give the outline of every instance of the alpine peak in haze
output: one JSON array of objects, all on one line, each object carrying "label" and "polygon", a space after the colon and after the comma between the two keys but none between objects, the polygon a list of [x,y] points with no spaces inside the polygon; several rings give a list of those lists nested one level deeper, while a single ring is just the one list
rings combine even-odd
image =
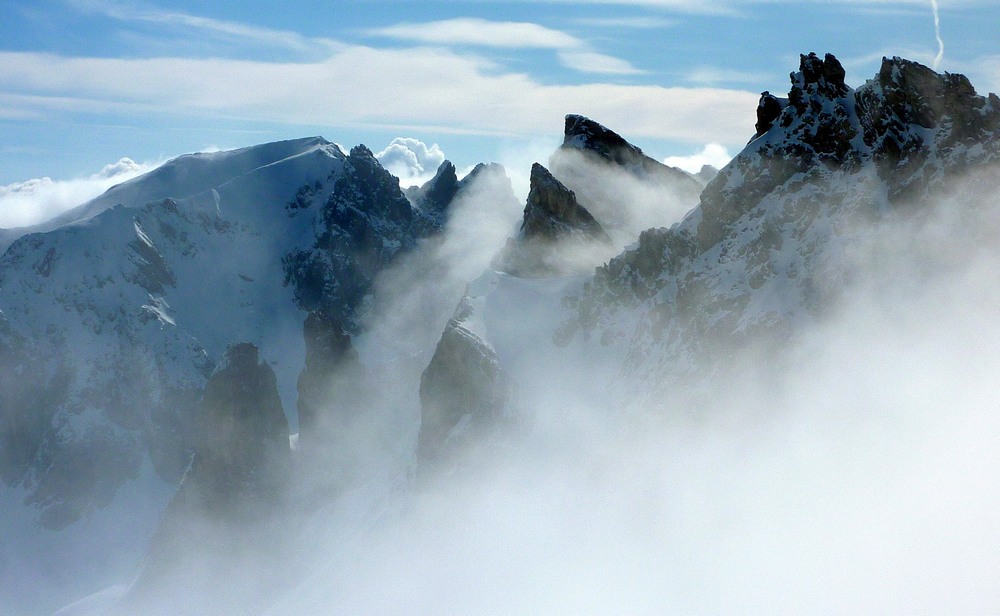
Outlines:
[{"label": "alpine peak in haze", "polygon": [[639,377],[698,370],[719,346],[766,336],[779,341],[832,306],[860,264],[851,261],[863,252],[856,236],[901,224],[898,217],[923,210],[1000,160],[1000,102],[995,95],[978,96],[964,75],[939,74],[920,64],[898,58],[885,58],[877,76],[855,90],[844,83],[844,70],[834,56],[803,55],[786,99],[763,93],[758,110],[757,132],[747,145],[706,187],[697,208],[673,227],[643,231],[637,244],[601,268],[576,303],[578,315],[567,322],[563,335],[600,333],[600,341],[623,345],[626,372]]},{"label": "alpine peak in haze", "polygon": [[[93,578],[85,569],[110,573],[101,563],[116,559],[119,566],[133,567],[153,529],[149,516],[131,526],[133,538],[95,550],[86,558],[72,556],[104,522],[130,507],[138,511],[160,511],[187,467],[201,437],[198,418],[206,383],[231,343],[252,341],[273,376],[284,409],[296,409],[297,386],[307,355],[302,325],[313,312],[356,333],[361,305],[379,271],[422,239],[438,233],[446,222],[452,192],[443,188],[448,163],[415,207],[365,146],[356,146],[346,156],[338,146],[317,136],[223,152],[184,155],[125,183],[41,226],[16,230],[20,236],[0,255],[0,402],[0,495],[3,507],[20,524],[0,529],[1,552],[38,565],[24,570],[26,576],[59,571],[49,578],[66,600]],[[305,384],[324,378],[312,370]],[[51,553],[42,553],[38,544],[51,542]],[[15,592],[0,581],[1,593]]]},{"label": "alpine peak in haze", "polygon": [[[634,435],[676,416],[701,413],[700,391],[741,395],[741,353],[753,353],[755,366],[781,364],[788,343],[835,311],[862,273],[888,285],[900,284],[877,269],[914,261],[914,288],[940,263],[960,261],[1000,233],[995,196],[1000,152],[1000,99],[978,95],[967,79],[898,58],[885,58],[876,77],[853,89],[835,56],[802,55],[786,97],[763,93],[744,149],[707,184],[650,158],[623,137],[585,116],[567,115],[563,141],[545,164],[535,163],[522,213],[502,166],[480,165],[462,179],[447,160],[426,185],[404,189],[363,144],[349,151],[316,137],[177,159],[39,227],[22,230],[0,257],[0,503],[9,520],[0,529],[0,598],[29,602],[36,613],[103,588],[128,584],[153,537],[146,570],[117,607],[210,612],[232,598],[248,609],[275,614],[327,613],[334,606],[350,612],[375,579],[404,586],[407,602],[417,581],[429,579],[435,607],[446,606],[455,579],[483,560],[488,571],[509,571],[507,535],[494,534],[492,506],[516,503],[508,518],[544,552],[591,543],[591,527],[564,534],[558,524],[596,501],[562,487],[605,475],[619,499],[621,456],[644,493],[636,502],[598,504],[621,533],[621,522],[650,518],[658,531],[628,536],[661,549],[664,509],[646,495],[646,464],[659,469],[665,449],[633,459]],[[538,507],[525,476],[558,490]],[[452,503],[476,500],[484,483],[502,496],[452,511]],[[458,555],[456,563],[426,562],[420,557],[439,550]],[[938,216],[950,222],[928,236],[919,224]],[[6,573],[12,568],[44,583],[28,588]],[[429,480],[429,494],[411,480],[414,468]],[[471,545],[486,536],[504,536],[500,545]],[[203,566],[235,574],[199,575]],[[298,426],[298,448],[284,441]]]}]

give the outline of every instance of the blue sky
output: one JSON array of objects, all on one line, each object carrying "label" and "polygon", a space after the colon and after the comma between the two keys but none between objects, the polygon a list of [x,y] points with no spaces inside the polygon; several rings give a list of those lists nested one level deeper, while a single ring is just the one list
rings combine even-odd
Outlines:
[{"label": "blue sky", "polygon": [[559,144],[564,113],[584,113],[618,131],[656,158],[689,157],[703,151],[734,154],[751,134],[757,97],[762,89],[784,93],[800,52],[834,52],[846,66],[850,85],[874,76],[882,55],[901,55],[947,71],[966,73],[981,93],[1000,89],[1000,4],[992,0],[939,0],[941,57],[931,0],[872,0],[793,2],[781,0],[691,0],[502,2],[309,0],[294,3],[192,2],[134,2],[127,0],[0,0],[0,202],[26,180],[77,181],[100,177],[105,166],[127,156],[140,168],[182,153],[319,134],[348,147],[362,142],[378,153],[399,136],[434,145],[461,168],[489,159],[526,167]]}]

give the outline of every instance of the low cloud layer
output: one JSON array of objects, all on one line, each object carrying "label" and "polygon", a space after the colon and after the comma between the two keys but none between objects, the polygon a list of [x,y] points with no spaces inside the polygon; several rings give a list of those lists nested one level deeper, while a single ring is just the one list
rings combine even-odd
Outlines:
[{"label": "low cloud layer", "polygon": [[733,157],[723,145],[716,143],[708,143],[700,151],[688,156],[674,156],[668,157],[663,161],[666,165],[679,168],[690,173],[696,173],[700,171],[704,165],[709,165],[717,169],[720,169],[730,162]]},{"label": "low cloud layer", "polygon": [[0,187],[0,228],[22,227],[46,221],[65,211],[99,195],[112,186],[142,174],[154,168],[156,164],[136,162],[128,158],[123,158],[116,162],[106,165],[99,171],[86,177],[64,180],[54,180],[48,177],[32,179]]}]

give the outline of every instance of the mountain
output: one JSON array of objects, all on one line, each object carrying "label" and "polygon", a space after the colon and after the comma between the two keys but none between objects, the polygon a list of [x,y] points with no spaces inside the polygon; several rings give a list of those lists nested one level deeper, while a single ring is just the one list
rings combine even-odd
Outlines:
[{"label": "mountain", "polygon": [[765,336],[776,344],[835,305],[862,264],[851,260],[863,245],[860,237],[886,227],[901,227],[900,218],[933,211],[932,204],[945,199],[978,171],[994,169],[1000,155],[1000,105],[996,96],[979,97],[963,75],[937,74],[920,64],[898,58],[884,59],[878,75],[856,90],[843,83],[844,70],[834,56],[803,55],[786,99],[763,93],[758,110],[757,132],[743,151],[707,185],[698,208],[673,227],[644,231],[636,245],[601,268],[576,303],[577,316],[567,322],[563,335],[624,341],[626,358],[622,371],[640,379],[699,370],[720,347]]},{"label": "mountain", "polygon": [[[27,530],[21,537],[10,535],[15,525],[5,526],[0,541],[13,562],[33,560],[22,550],[40,550],[30,542],[45,534],[53,544],[51,556],[36,554],[38,585],[52,583],[68,597],[85,585],[85,560],[61,554],[59,547],[86,544],[125,507],[148,512],[123,544],[95,547],[90,562],[116,561],[115,566],[93,566],[103,580],[111,569],[133,568],[152,530],[152,522],[187,468],[200,436],[197,418],[205,385],[229,344],[252,341],[275,373],[277,391],[285,409],[295,409],[297,385],[306,357],[303,324],[310,312],[340,323],[351,332],[359,331],[360,307],[379,271],[423,238],[436,234],[447,219],[448,203],[438,202],[432,215],[412,206],[392,177],[363,145],[345,155],[338,146],[319,137],[269,144],[228,152],[183,156],[126,183],[44,225],[26,231],[0,256],[0,305],[4,316],[0,333],[0,364],[5,365],[0,400],[2,502]],[[40,590],[4,587],[2,591],[41,595]]]},{"label": "mountain", "polygon": [[497,257],[496,268],[520,275],[558,275],[591,268],[607,259],[613,252],[611,240],[601,225],[577,200],[575,193],[567,188],[539,163],[535,163],[531,169],[530,188],[518,234],[508,242],[504,251]]},{"label": "mountain", "polygon": [[597,219],[611,238],[615,252],[619,252],[647,228],[669,225],[678,220],[696,205],[704,185],[700,180],[679,169],[667,166],[647,156],[640,149],[612,130],[589,118],[574,114],[566,115],[563,142],[549,157],[548,169],[554,177],[574,193],[581,206]]},{"label": "mountain", "polygon": [[[638,234],[638,241],[588,275],[551,279],[546,290],[507,271],[486,273],[462,302],[455,318],[476,323],[476,336],[465,343],[465,354],[480,348],[478,363],[498,357],[490,373],[471,375],[457,362],[449,379],[465,379],[488,391],[496,372],[513,384],[508,403],[516,407],[528,381],[576,384],[574,394],[615,407],[660,408],[676,403],[682,392],[711,391],[746,368],[735,356],[765,366],[780,365],[783,348],[837,310],[863,272],[877,269],[861,260],[881,243],[874,254],[927,268],[950,258],[915,229],[938,211],[962,194],[970,210],[993,190],[989,178],[1000,162],[1000,106],[995,95],[978,96],[964,76],[935,73],[920,64],[898,58],[885,59],[877,76],[856,90],[844,83],[844,70],[835,56],[803,55],[786,99],[762,93],[755,133],[746,147],[708,183],[695,207],[672,226],[647,229]],[[669,177],[637,149],[591,120],[568,116],[566,142],[552,157],[578,150],[583,158],[613,163],[641,176],[651,168]],[[604,224],[600,212],[628,210],[620,196],[583,192],[596,220]],[[970,246],[981,244],[993,226],[980,220],[959,231],[979,230],[964,241]],[[903,258],[888,249],[904,235],[912,253]],[[449,325],[440,344],[453,347],[458,323]],[[424,377],[441,381],[439,364]],[[476,414],[477,404],[463,402],[466,412]],[[439,403],[425,411],[436,416]]]},{"label": "mountain", "polygon": [[[531,193],[519,204],[501,167],[482,164],[462,180],[447,162],[427,185],[403,191],[364,145],[345,152],[320,138],[185,159],[203,174],[164,192],[138,178],[127,188],[141,200],[87,204],[56,227],[22,235],[0,258],[0,395],[3,429],[1,504],[12,518],[0,528],[0,595],[46,607],[107,588],[63,613],[106,607],[145,612],[191,597],[188,611],[214,611],[224,602],[267,614],[553,612],[707,613],[807,611],[826,599],[835,611],[864,612],[875,606],[939,605],[952,590],[979,598],[993,587],[995,490],[981,470],[994,464],[995,298],[1000,99],[978,95],[966,78],[888,57],[872,80],[854,89],[835,56],[802,55],[786,97],[762,93],[746,147],[707,183],[658,163],[612,130],[579,115],[566,116],[563,145],[532,169]],[[579,240],[584,247],[570,269],[545,262]],[[960,576],[938,571],[970,561]],[[892,589],[870,581],[906,578]],[[282,441],[299,428],[299,448]]]}]

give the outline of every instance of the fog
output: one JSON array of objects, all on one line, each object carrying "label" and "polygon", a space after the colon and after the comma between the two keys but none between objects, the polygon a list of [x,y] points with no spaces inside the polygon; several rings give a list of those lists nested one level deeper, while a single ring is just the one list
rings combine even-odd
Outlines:
[{"label": "fog", "polygon": [[972,198],[981,188],[953,197],[932,216],[895,215],[867,230],[858,229],[842,263],[830,264],[843,286],[838,300],[773,358],[752,350],[734,351],[725,382],[673,383],[669,397],[637,406],[605,388],[612,368],[594,371],[595,358],[575,358],[548,344],[551,323],[530,318],[532,306],[506,306],[526,309],[521,330],[508,335],[537,342],[537,355],[508,362],[522,420],[495,440],[457,453],[452,470],[403,495],[349,540],[330,530],[328,548],[317,549],[311,575],[267,613],[281,614],[557,614],[994,613],[1000,606],[995,574],[1000,558],[997,465],[999,461],[996,375],[1000,373],[998,310],[997,205]]},{"label": "fog", "polygon": [[[254,586],[257,575],[283,584],[254,607],[267,614],[887,614],[996,613],[1000,608],[995,573],[1000,565],[998,406],[1000,282],[1000,204],[980,177],[924,215],[916,204],[851,231],[849,246],[826,269],[837,299],[799,329],[782,349],[723,346],[722,368],[691,379],[610,387],[619,367],[612,352],[595,341],[562,347],[553,344],[554,328],[571,315],[560,299],[582,286],[587,276],[528,281],[499,275],[481,316],[514,390],[510,412],[517,416],[485,440],[447,452],[449,463],[434,471],[418,467],[413,456],[419,422],[418,380],[457,301],[515,229],[520,211],[486,185],[473,186],[456,206],[443,238],[425,243],[379,277],[363,334],[354,340],[365,373],[362,384],[331,393],[331,413],[349,414],[351,426],[323,462],[352,468],[297,467],[296,498],[308,493],[313,502],[293,504],[286,525],[289,557],[265,551],[232,570],[233,587]],[[339,479],[316,492],[309,487],[332,475]]]}]

